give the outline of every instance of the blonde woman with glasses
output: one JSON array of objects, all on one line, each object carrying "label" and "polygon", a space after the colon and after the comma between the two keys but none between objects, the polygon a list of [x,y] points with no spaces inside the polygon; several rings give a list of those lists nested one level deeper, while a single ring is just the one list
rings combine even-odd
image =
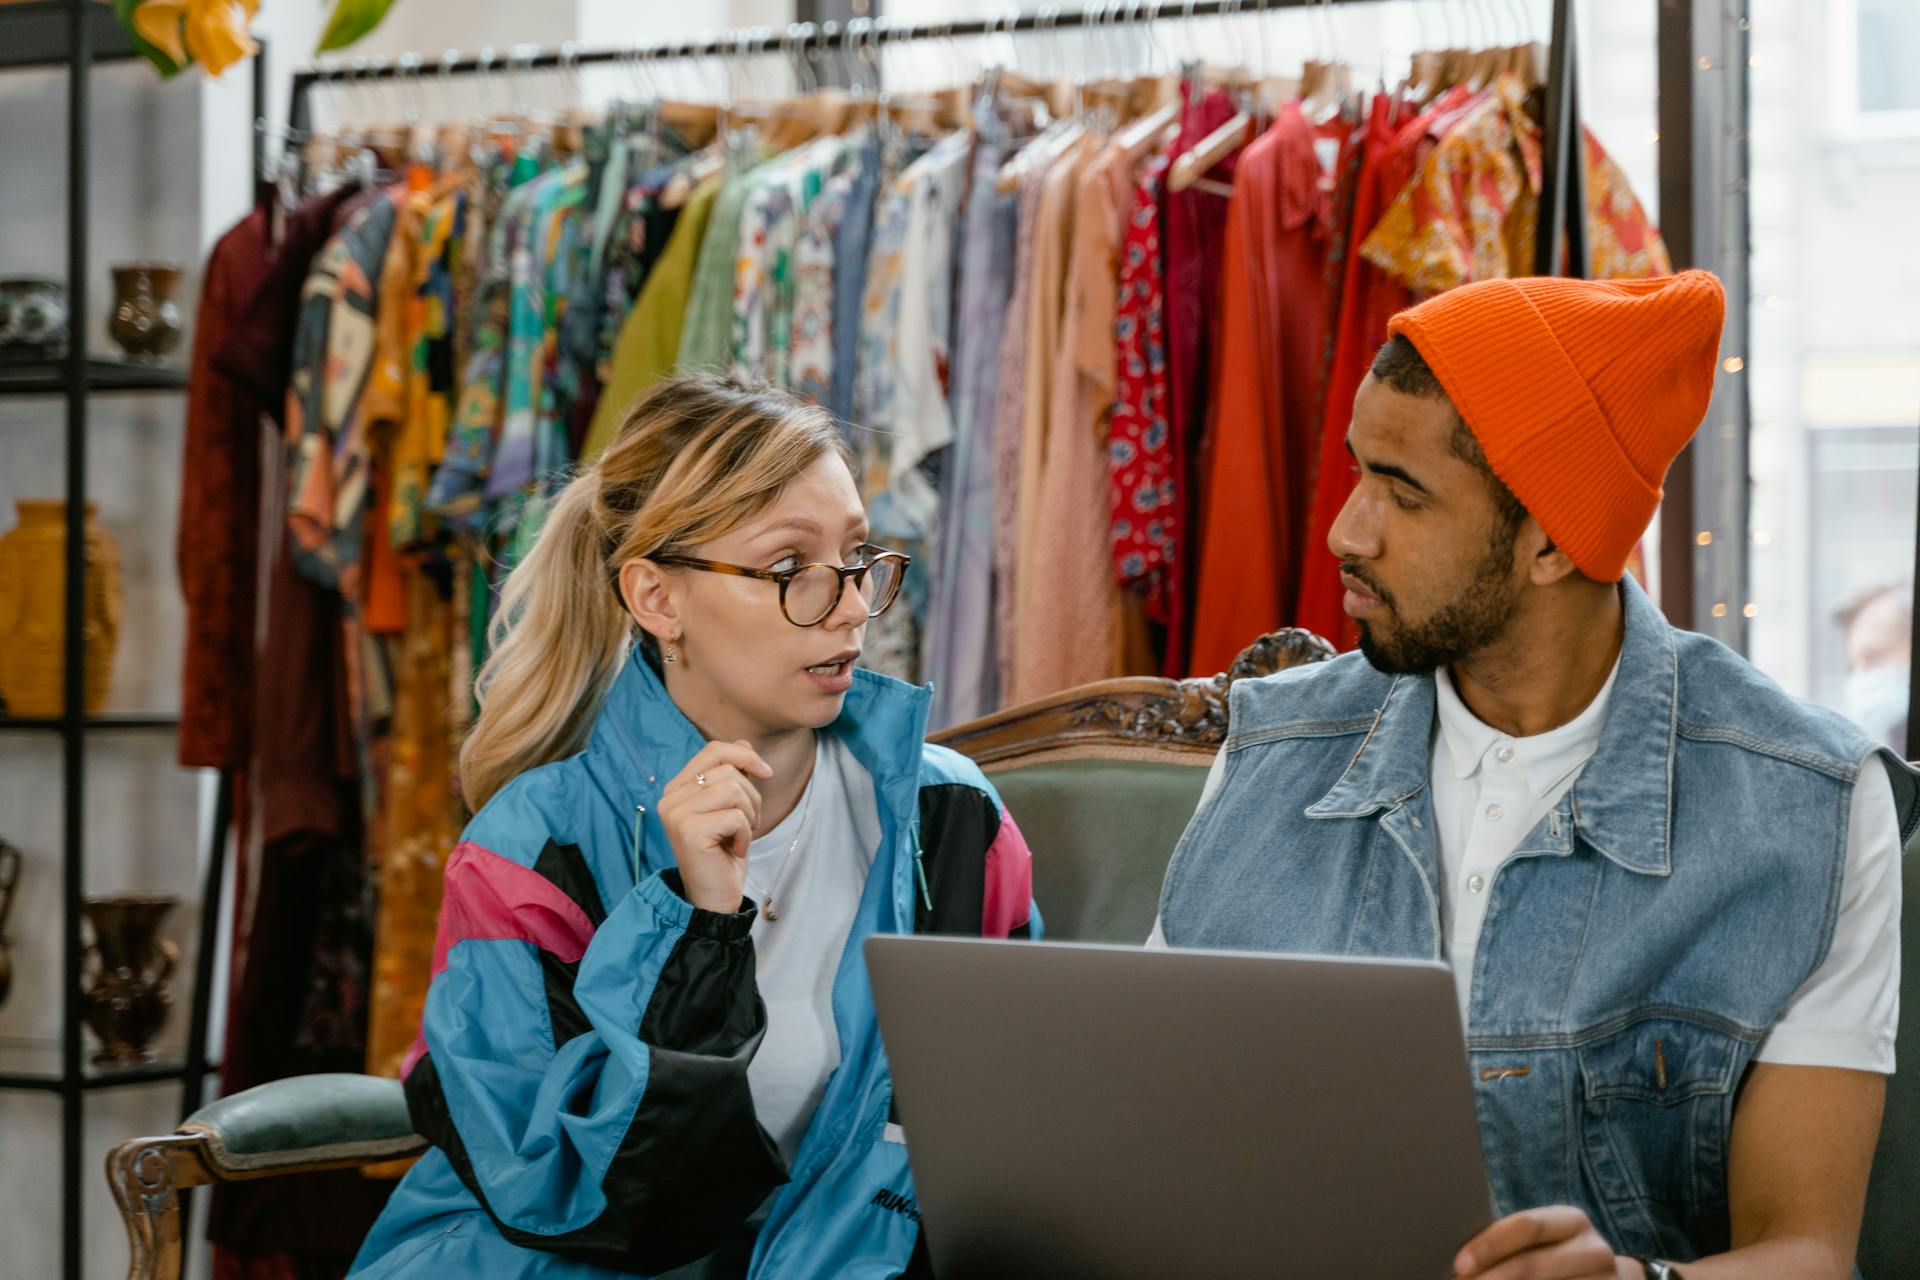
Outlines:
[{"label": "blonde woman with glasses", "polygon": [[913,1191],[858,943],[872,932],[939,931],[1002,937],[1037,933],[1026,844],[987,781],[968,760],[924,741],[930,693],[856,668],[867,624],[896,600],[909,558],[873,545],[839,432],[829,415],[780,393],[727,378],[691,375],[662,385],[632,411],[616,443],[559,495],[535,546],[507,579],[480,684],[481,713],[461,755],[462,784],[477,813],[448,862],[431,989],[404,1081],[415,1127],[435,1144],[403,1180],[354,1264],[356,1277],[672,1275],[676,1277],[924,1275]]}]

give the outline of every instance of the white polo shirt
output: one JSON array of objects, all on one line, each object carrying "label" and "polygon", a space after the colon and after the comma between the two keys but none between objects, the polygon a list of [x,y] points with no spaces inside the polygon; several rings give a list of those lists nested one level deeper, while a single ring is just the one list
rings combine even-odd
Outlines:
[{"label": "white polo shirt", "polygon": [[[1574,721],[1546,733],[1516,739],[1477,719],[1461,700],[1444,669],[1436,674],[1438,712],[1430,758],[1430,784],[1439,844],[1441,918],[1445,956],[1453,970],[1463,1025],[1466,1021],[1472,972],[1487,902],[1496,874],[1535,826],[1557,807],[1597,747],[1618,666],[1601,691]],[[1901,844],[1892,789],[1878,760],[1870,755],[1854,790],[1839,912],[1829,954],[1791,1001],[1757,1052],[1756,1061],[1793,1065],[1839,1067],[1893,1073],[1900,964]],[[1225,752],[1216,757],[1203,794],[1203,805],[1221,783]],[[1157,921],[1149,945],[1166,945]]]}]

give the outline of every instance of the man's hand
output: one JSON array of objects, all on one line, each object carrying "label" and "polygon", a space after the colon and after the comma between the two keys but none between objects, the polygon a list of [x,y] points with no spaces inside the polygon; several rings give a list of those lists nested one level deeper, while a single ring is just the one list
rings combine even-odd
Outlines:
[{"label": "man's hand", "polygon": [[1616,1280],[1641,1272],[1638,1264],[1624,1272],[1621,1262],[1581,1209],[1566,1205],[1526,1210],[1497,1221],[1468,1243],[1455,1259],[1454,1276],[1476,1280]]}]

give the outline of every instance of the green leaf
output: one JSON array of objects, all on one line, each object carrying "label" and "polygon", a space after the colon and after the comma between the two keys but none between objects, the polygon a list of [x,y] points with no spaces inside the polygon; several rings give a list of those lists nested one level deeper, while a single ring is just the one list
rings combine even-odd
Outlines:
[{"label": "green leaf", "polygon": [[336,0],[332,15],[316,49],[317,54],[344,48],[358,41],[375,29],[386,16],[395,0]]},{"label": "green leaf", "polygon": [[163,78],[171,79],[192,64],[190,58],[187,64],[175,63],[169,56],[140,36],[133,23],[132,14],[142,0],[113,0],[114,13],[136,51],[156,68]]}]

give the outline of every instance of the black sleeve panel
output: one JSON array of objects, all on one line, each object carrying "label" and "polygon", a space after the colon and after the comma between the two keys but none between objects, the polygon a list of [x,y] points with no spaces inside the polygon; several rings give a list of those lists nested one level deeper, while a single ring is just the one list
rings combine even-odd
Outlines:
[{"label": "black sleeve panel", "polygon": [[991,796],[967,784],[942,784],[922,788],[919,799],[921,861],[933,907],[930,912],[923,897],[917,894],[915,932],[979,936],[983,914],[986,853],[999,833],[1000,814]]},{"label": "black sleeve panel", "polygon": [[[756,1119],[746,1071],[766,1031],[766,1011],[756,988],[751,907],[732,916],[698,910],[669,953],[636,1032],[648,1049],[649,1070],[639,1106],[601,1184],[607,1207],[591,1224],[561,1235],[542,1235],[514,1228],[492,1213],[451,1116],[431,1056],[423,1057],[405,1083],[415,1129],[439,1146],[506,1238],[520,1245],[627,1272],[656,1274],[704,1257],[727,1239],[788,1176],[778,1148]],[[579,967],[541,956],[556,1049],[577,1034],[594,1034],[573,996],[572,980]]]}]

